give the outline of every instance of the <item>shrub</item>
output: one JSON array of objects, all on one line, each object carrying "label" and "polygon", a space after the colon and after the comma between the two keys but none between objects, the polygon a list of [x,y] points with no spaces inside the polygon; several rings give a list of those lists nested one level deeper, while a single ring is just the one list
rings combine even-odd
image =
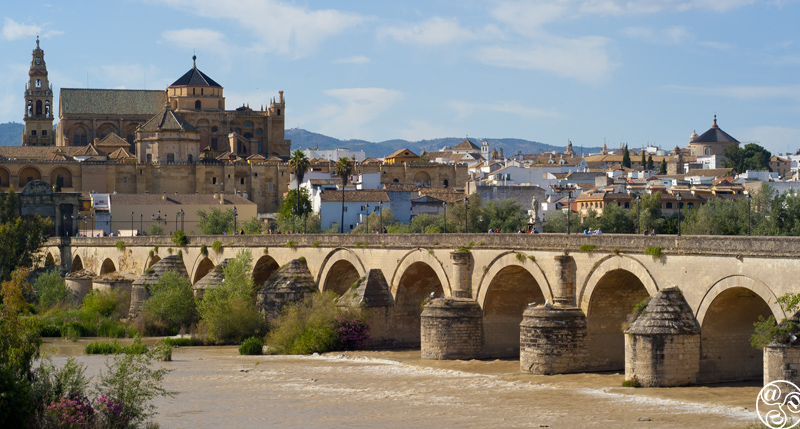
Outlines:
[{"label": "shrub", "polygon": [[85,313],[96,313],[103,317],[114,317],[118,319],[121,315],[124,298],[121,293],[115,290],[108,290],[104,291],[94,290],[85,296],[81,310]]},{"label": "shrub", "polygon": [[660,246],[650,246],[645,249],[644,254],[649,255],[654,259],[652,260],[657,260],[661,258],[662,256],[662,252],[663,248]]},{"label": "shrub", "polygon": [[623,387],[631,387],[636,388],[641,387],[641,384],[638,379],[634,376],[632,379],[623,381]]},{"label": "shrub", "polygon": [[368,327],[353,309],[336,307],[336,295],[328,291],[314,295],[303,301],[293,303],[285,306],[280,316],[272,325],[267,341],[270,353],[277,354],[304,354],[319,353],[346,348],[350,349],[360,347],[367,338]]},{"label": "shrub", "polygon": [[123,251],[125,248],[125,242],[121,240],[120,240],[115,243],[115,247],[120,251]]},{"label": "shrub", "polygon": [[177,246],[182,247],[186,246],[188,240],[186,235],[184,231],[182,230],[177,230],[172,234],[173,240],[172,238],[173,243]]},{"label": "shrub", "polygon": [[638,316],[638,315],[646,313],[646,308],[650,301],[652,297],[647,297],[640,302],[635,305],[632,311],[634,314]]},{"label": "shrub", "polygon": [[262,338],[257,336],[252,336],[243,341],[239,348],[239,355],[261,355],[263,352],[263,342]]},{"label": "shrub", "polygon": [[312,247],[316,247],[315,248],[320,246],[320,241],[316,241],[312,243]]},{"label": "shrub", "polygon": [[164,229],[159,223],[155,222],[152,222],[150,226],[148,232],[149,235],[154,236],[159,236],[164,235]]},{"label": "shrub", "polygon": [[463,247],[463,246],[458,249],[458,252],[463,253],[469,253],[470,251],[471,250],[467,247]]},{"label": "shrub", "polygon": [[208,249],[206,245],[202,245],[200,249],[200,253],[204,256],[207,256],[208,254]]},{"label": "shrub", "polygon": [[212,243],[212,248],[217,254],[221,253],[223,249],[223,245],[220,241],[216,240]]},{"label": "shrub", "polygon": [[596,250],[597,246],[593,244],[585,244],[581,246],[580,245],[579,251],[585,253],[590,253]]},{"label": "shrub", "polygon": [[294,247],[298,245],[297,241],[291,240],[289,240],[285,245],[285,247]]},{"label": "shrub", "polygon": [[196,321],[196,307],[191,285],[189,279],[172,270],[166,270],[157,282],[149,287],[151,296],[143,303],[143,312],[148,332],[158,334],[175,334],[182,328],[188,328]]},{"label": "shrub", "polygon": [[142,354],[148,351],[146,345],[142,343],[140,338],[136,337],[130,345],[125,346],[121,346],[116,340],[112,342],[90,342],[84,349],[84,354],[101,354],[105,355],[110,354]]},{"label": "shrub", "polygon": [[94,420],[94,410],[90,402],[86,396],[80,393],[70,393],[67,398],[61,398],[56,401],[49,404],[44,411],[44,427],[65,428],[86,428],[91,427]]},{"label": "shrub", "polygon": [[252,258],[250,251],[240,251],[235,258],[231,259],[223,272],[225,280],[219,287],[206,291],[198,305],[202,325],[206,329],[209,340],[219,343],[237,342],[256,333],[263,331],[264,325],[263,318],[255,306],[255,289],[250,269]]},{"label": "shrub", "polygon": [[522,261],[526,258],[525,257],[522,253],[517,253],[516,252],[515,257],[518,261]]},{"label": "shrub", "polygon": [[202,341],[193,337],[191,338],[181,337],[183,338],[165,338],[163,341],[164,344],[170,347],[176,346],[183,347],[191,346],[202,345]]},{"label": "shrub", "polygon": [[61,303],[66,303],[70,301],[70,295],[69,291],[66,287],[65,282],[58,269],[54,269],[40,275],[36,281],[33,287],[38,297],[40,309],[47,309]]}]

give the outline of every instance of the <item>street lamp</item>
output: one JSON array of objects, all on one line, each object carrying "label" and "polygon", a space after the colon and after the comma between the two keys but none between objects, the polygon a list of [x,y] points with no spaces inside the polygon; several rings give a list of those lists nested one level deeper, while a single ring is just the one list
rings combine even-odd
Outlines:
[{"label": "street lamp", "polygon": [[749,192],[745,191],[746,197],[748,204],[748,224],[747,235],[750,236],[751,234],[751,196]]},{"label": "street lamp", "polygon": [[143,215],[144,214],[140,213],[140,230],[142,233],[143,235]]},{"label": "street lamp", "polygon": [[637,193],[635,198],[636,200],[637,211],[635,212],[637,213],[636,218],[636,234],[639,234],[640,230],[640,200],[641,198],[639,194]]},{"label": "street lamp", "polygon": [[469,200],[467,196],[464,201],[465,213],[464,220],[465,218],[465,223],[464,232],[465,234],[468,233],[468,208]]},{"label": "street lamp", "polygon": [[85,214],[83,217],[83,227],[84,233],[83,231],[84,236],[86,235],[88,231],[87,228],[87,217]]},{"label": "street lamp", "polygon": [[447,232],[446,223],[446,214],[447,202],[445,201],[442,202],[444,209],[444,229],[443,233],[445,233]]},{"label": "street lamp", "polygon": [[544,211],[542,214],[541,226],[542,228],[541,233],[545,233],[546,218],[546,214]]},{"label": "street lamp", "polygon": [[570,191],[569,193],[568,191],[567,208],[567,212],[568,216],[567,223],[567,235],[571,234],[570,233],[570,218],[571,213],[570,202],[572,195],[572,191]]},{"label": "street lamp", "polygon": [[175,228],[176,233],[178,229],[178,219],[180,215],[180,211],[178,211],[177,213],[176,211]]},{"label": "street lamp", "polygon": [[383,234],[382,217],[382,211],[383,201],[380,201],[379,204],[379,215],[380,229],[379,233]]},{"label": "street lamp", "polygon": [[181,230],[184,231],[185,231],[184,220],[185,213],[183,209],[181,209],[179,213],[180,213],[181,221]]},{"label": "street lamp", "polygon": [[677,193],[676,200],[677,200],[678,210],[678,236],[681,236],[681,198],[682,200],[680,193]]},{"label": "street lamp", "polygon": [[94,236],[95,232],[94,232],[96,228],[95,225],[95,217],[94,213],[91,214],[92,226],[92,236]]},{"label": "street lamp", "polygon": [[234,205],[233,213],[234,211],[234,234],[236,234],[237,229],[237,225],[238,213],[237,209]]},{"label": "street lamp", "polygon": [[367,204],[365,205],[366,209],[366,233],[369,233],[369,217],[370,211],[369,213],[370,208],[369,204]]},{"label": "street lamp", "polygon": [[134,220],[134,211],[132,211],[131,214],[131,236],[134,236],[134,232],[133,234],[134,228],[133,224]]}]

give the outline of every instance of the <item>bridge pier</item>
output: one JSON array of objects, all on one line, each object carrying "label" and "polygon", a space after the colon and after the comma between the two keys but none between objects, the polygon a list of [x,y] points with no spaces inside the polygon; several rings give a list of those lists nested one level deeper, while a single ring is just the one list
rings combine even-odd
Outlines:
[{"label": "bridge pier", "polygon": [[474,359],[480,355],[483,341],[482,311],[478,303],[470,299],[456,298],[439,298],[431,300],[425,304],[421,316],[421,358],[426,359],[437,359],[441,360],[454,359]]},{"label": "bridge pier", "polygon": [[586,317],[582,310],[575,305],[575,293],[577,266],[573,257],[566,255],[554,256],[555,280],[553,294],[555,305],[548,303],[527,308],[523,314],[523,320],[520,325],[520,368],[522,372],[544,375],[584,371],[588,364],[588,354],[586,342],[587,332]]}]

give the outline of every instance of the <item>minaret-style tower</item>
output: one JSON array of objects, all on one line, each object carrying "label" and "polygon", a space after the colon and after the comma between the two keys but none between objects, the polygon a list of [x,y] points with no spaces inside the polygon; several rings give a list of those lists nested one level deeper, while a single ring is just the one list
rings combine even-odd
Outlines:
[{"label": "minaret-style tower", "polygon": [[32,59],[29,72],[29,81],[26,86],[25,97],[25,111],[24,122],[25,126],[22,138],[22,146],[54,146],[53,119],[53,91],[48,79],[48,74],[44,58],[44,53],[39,44],[39,39],[37,35],[36,46],[32,53]]}]

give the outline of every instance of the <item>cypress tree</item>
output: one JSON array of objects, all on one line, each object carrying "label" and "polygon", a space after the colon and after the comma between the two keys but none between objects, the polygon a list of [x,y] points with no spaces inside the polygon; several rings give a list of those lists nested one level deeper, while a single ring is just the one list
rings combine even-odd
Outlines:
[{"label": "cypress tree", "polygon": [[646,162],[645,151],[643,150],[642,149],[641,154],[640,168],[644,169],[646,166]]},{"label": "cypress tree", "polygon": [[629,168],[631,168],[631,161],[629,151],[627,145],[626,145],[623,152],[622,165],[622,167]]},{"label": "cypress tree", "polygon": [[662,159],[662,161],[659,168],[659,174],[666,174],[667,170],[667,164],[665,159]]},{"label": "cypress tree", "polygon": [[654,168],[654,162],[651,154],[650,156],[649,154],[646,165],[647,170],[653,170]]}]

